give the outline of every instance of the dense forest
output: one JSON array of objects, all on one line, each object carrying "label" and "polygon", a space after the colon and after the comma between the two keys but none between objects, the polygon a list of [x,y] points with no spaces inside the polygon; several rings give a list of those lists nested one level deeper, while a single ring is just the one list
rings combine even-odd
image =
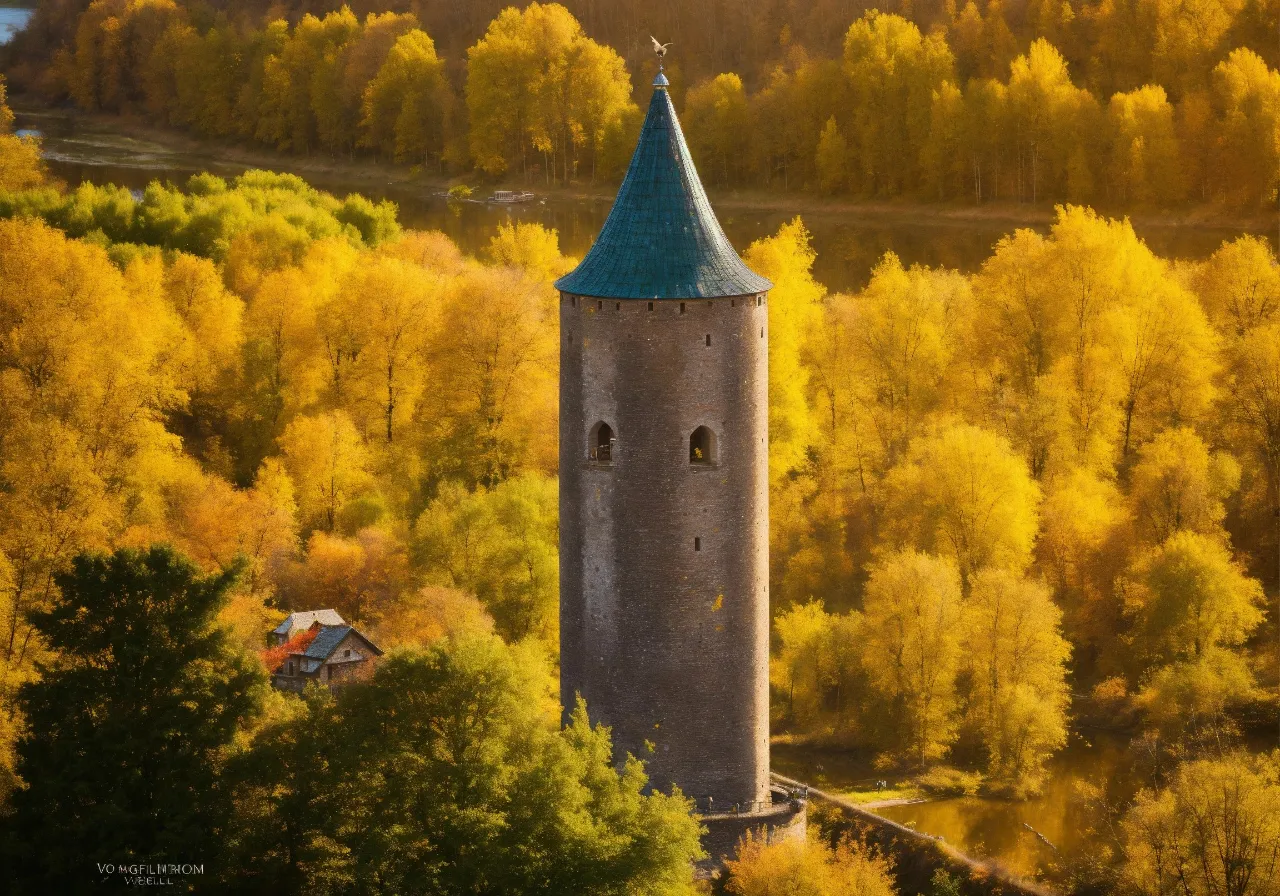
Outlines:
[{"label": "dense forest", "polygon": [[702,175],[713,184],[864,197],[909,197],[921,200],[1101,203],[1110,208],[1166,208],[1194,201],[1253,211],[1276,202],[1280,113],[1276,4],[1258,0],[1210,0],[1198,4],[1144,0],[1102,1],[1073,8],[1070,2],[904,4],[895,13],[844,2],[664,4],[530,4],[522,11],[496,3],[324,4],[221,4],[192,0],[96,0],[40,4],[31,26],[15,41],[8,67],[16,83],[51,100],[70,98],[82,109],[134,114],[207,137],[247,141],[287,152],[349,158],[358,153],[420,166],[426,172],[507,177],[527,183],[585,182],[619,177],[640,122],[634,96],[657,68],[647,43],[650,31],[674,42],[668,71]]},{"label": "dense forest", "polygon": [[[0,731],[7,849],[66,858],[87,844],[171,846],[146,821],[163,804],[220,857],[227,889],[346,893],[370,886],[427,892],[555,892],[592,870],[585,892],[685,893],[698,840],[681,796],[646,793],[639,763],[612,764],[607,734],[579,711],[560,728],[551,671],[557,662],[557,297],[551,282],[575,263],[540,225],[502,225],[475,259],[438,233],[403,230],[392,204],[323,193],[296,176],[253,170],[229,181],[207,174],[142,190],[54,183],[0,102]],[[1244,735],[1277,714],[1276,574],[1280,549],[1280,266],[1266,241],[1245,235],[1198,263],[1157,258],[1125,222],[1064,203],[1047,233],[1012,232],[972,276],[881,259],[863,291],[834,295],[813,279],[810,239],[799,217],[742,253],[770,281],[770,469],[773,727],[793,739],[865,753],[878,768],[942,793],[1034,794],[1074,723],[1132,733],[1158,771],[1132,804],[1113,807],[1117,860],[1075,872],[1080,891],[1271,893],[1280,882],[1279,760],[1243,751]],[[501,12],[459,61],[437,55],[429,32],[445,8],[276,20],[192,5],[96,2],[87,8],[44,6],[22,52],[68,41],[54,68],[18,73],[93,108],[126,111],[299,152],[372,152],[425,164],[562,179],[618,172],[636,119],[625,61],[553,5]],[[1190,110],[1200,109],[1208,197],[1257,204],[1274,186],[1273,72],[1248,48],[1216,55],[1262,13],[1238,9],[1194,66],[1158,67],[1173,39],[1103,66],[1119,98],[1103,109],[1048,42],[1009,38],[1008,59],[973,61],[956,35],[877,13],[852,22],[839,60],[794,46],[769,71],[686,81],[685,117],[707,177],[811,187],[822,170],[842,178],[819,188],[869,194],[917,193],[935,164],[972,160],[936,143],[941,112],[987,96],[1004,117],[971,133],[1003,141],[992,190],[1032,199],[1107,194],[1117,132],[1069,113],[1136,122],[1128,157],[1184,167]],[[393,653],[366,689],[300,701],[266,692],[264,635],[287,610],[332,605]],[[751,896],[782,880],[806,880],[815,893],[890,893],[890,864],[854,840],[833,844],[749,844],[730,869],[729,890]],[[797,131],[813,148],[763,165],[715,140],[752,128],[780,136],[810,100],[835,103]],[[103,807],[85,793],[134,767],[184,781],[195,802],[136,785],[137,805]],[[1139,34],[1066,27],[1096,53],[1105,34]],[[1174,68],[1188,79],[1165,91],[1142,83]],[[1224,838],[1249,844],[1248,856],[1214,851]],[[126,659],[143,656],[156,675],[135,677]],[[145,726],[123,724],[130,707],[149,707]],[[1221,885],[1246,866],[1254,889]]]}]

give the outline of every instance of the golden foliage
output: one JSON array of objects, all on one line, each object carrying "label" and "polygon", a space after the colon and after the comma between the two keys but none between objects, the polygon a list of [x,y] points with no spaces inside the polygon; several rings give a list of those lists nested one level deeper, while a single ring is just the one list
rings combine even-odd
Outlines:
[{"label": "golden foliage", "polygon": [[892,862],[858,840],[845,838],[833,848],[822,842],[812,827],[806,837],[779,837],[772,840],[750,832],[739,846],[737,858],[726,863],[729,873],[727,891],[738,896],[770,896],[779,892],[798,896],[894,896],[897,892],[892,881]]}]

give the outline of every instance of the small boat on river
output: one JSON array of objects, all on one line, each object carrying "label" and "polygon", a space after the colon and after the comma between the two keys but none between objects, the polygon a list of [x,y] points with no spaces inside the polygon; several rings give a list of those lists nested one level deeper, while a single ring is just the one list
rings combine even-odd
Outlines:
[{"label": "small boat on river", "polygon": [[489,199],[490,202],[509,204],[533,201],[536,197],[534,193],[527,191],[496,191]]}]

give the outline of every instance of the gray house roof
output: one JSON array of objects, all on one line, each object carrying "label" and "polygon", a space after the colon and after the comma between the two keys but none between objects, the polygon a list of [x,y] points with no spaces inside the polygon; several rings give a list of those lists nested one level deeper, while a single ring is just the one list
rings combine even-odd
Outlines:
[{"label": "gray house roof", "polygon": [[322,661],[328,659],[347,635],[354,632],[377,656],[383,652],[358,631],[351,626],[343,624],[331,626],[327,625],[323,626],[302,655],[310,659]]},{"label": "gray house roof", "polygon": [[628,299],[710,298],[744,295],[767,291],[773,284],[748,269],[725,237],[698,177],[666,87],[668,83],[661,71],[654,82],[655,88],[631,164],[599,236],[581,263],[554,285],[561,291],[590,297]]},{"label": "gray house roof", "polygon": [[323,625],[345,625],[345,620],[333,609],[293,612],[274,629],[274,633],[280,635],[289,635],[295,631],[309,629],[314,622],[319,622]]}]

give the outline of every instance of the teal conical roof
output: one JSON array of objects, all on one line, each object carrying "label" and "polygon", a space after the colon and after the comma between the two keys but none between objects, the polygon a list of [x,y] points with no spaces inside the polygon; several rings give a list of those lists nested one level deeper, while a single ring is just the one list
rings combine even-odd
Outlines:
[{"label": "teal conical roof", "polygon": [[768,290],[773,284],[748,269],[725,237],[698,177],[666,87],[668,82],[660,72],[637,146],[625,178],[599,236],[581,263],[554,285],[562,291],[584,296],[617,299],[692,299],[747,295]]}]

